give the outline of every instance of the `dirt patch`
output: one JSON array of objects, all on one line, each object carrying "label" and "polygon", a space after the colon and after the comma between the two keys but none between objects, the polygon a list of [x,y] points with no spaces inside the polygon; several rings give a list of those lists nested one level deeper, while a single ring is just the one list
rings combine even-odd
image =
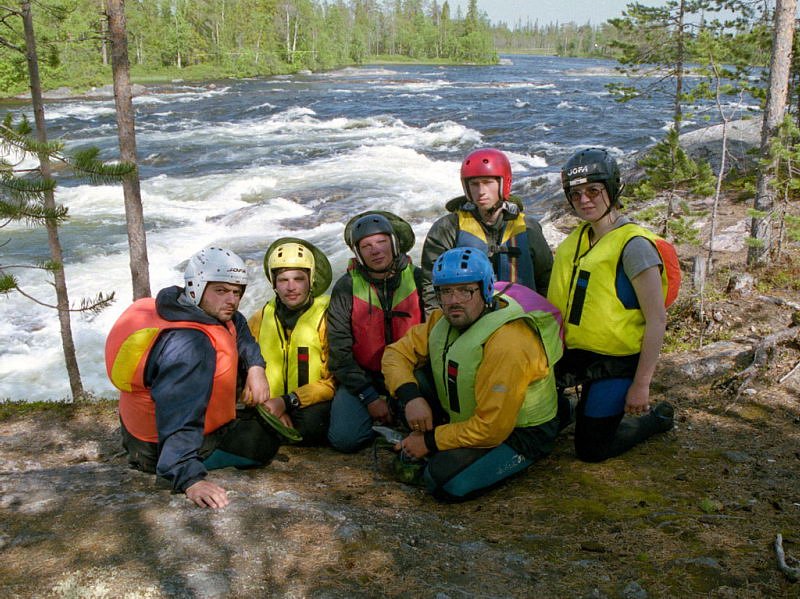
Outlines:
[{"label": "dirt patch", "polygon": [[[575,460],[570,429],[563,433],[553,454],[513,481],[472,502],[459,505],[438,504],[419,489],[393,481],[388,453],[342,455],[327,449],[283,448],[268,469],[255,471],[221,470],[212,476],[232,493],[232,505],[218,512],[198,509],[183,497],[155,488],[153,477],[128,470],[120,451],[114,402],[21,411],[0,421],[0,586],[5,596],[104,597],[532,597],[798,597],[800,589],[776,569],[773,541],[782,532],[787,555],[800,557],[800,369],[792,370],[800,360],[798,340],[779,343],[748,383],[735,375],[751,364],[758,341],[797,322],[797,248],[794,254],[773,268],[748,273],[753,279],[740,290],[727,292],[728,280],[744,271],[744,249],[720,254],[700,313],[688,279],[671,317],[670,354],[663,358],[654,387],[656,399],[669,398],[677,407],[676,429],[600,465],[585,464]],[[726,205],[726,227],[746,219],[746,206]],[[687,268],[697,246],[679,248]]]}]

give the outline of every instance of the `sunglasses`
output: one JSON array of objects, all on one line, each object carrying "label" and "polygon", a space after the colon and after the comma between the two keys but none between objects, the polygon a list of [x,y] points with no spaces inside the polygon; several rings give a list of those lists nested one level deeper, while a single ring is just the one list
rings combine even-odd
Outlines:
[{"label": "sunglasses", "polygon": [[436,289],[435,292],[437,299],[440,303],[443,301],[447,303],[456,302],[463,302],[470,301],[476,292],[480,291],[480,288],[477,287],[473,288],[454,288]]},{"label": "sunglasses", "polygon": [[584,194],[589,200],[593,201],[598,198],[605,189],[603,186],[598,185],[596,186],[590,186],[580,190],[573,190],[568,193],[568,197],[571,202],[578,202]]}]

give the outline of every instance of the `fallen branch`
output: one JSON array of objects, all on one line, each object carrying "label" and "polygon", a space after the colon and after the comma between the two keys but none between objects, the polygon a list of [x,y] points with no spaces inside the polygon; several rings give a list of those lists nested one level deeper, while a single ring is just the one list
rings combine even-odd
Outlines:
[{"label": "fallen branch", "polygon": [[787,565],[783,546],[783,540],[782,536],[779,532],[776,537],[775,544],[774,546],[778,563],[778,569],[792,582],[797,582],[800,578],[800,568],[792,567]]},{"label": "fallen branch", "polygon": [[800,361],[798,361],[798,362],[789,372],[779,379],[778,383],[781,384],[786,380],[792,376],[800,367]]},{"label": "fallen branch", "polygon": [[800,304],[791,301],[776,297],[772,296],[766,296],[762,295],[757,297],[758,300],[775,304],[776,305],[781,305],[786,306],[794,310],[800,310]]},{"label": "fallen branch", "polygon": [[745,369],[732,377],[731,382],[737,379],[744,377],[743,382],[738,386],[734,401],[738,400],[744,390],[753,378],[757,375],[758,371],[766,365],[769,359],[769,353],[777,344],[792,340],[796,337],[800,331],[800,327],[790,327],[772,334],[762,339],[754,348],[754,355],[753,362]]}]

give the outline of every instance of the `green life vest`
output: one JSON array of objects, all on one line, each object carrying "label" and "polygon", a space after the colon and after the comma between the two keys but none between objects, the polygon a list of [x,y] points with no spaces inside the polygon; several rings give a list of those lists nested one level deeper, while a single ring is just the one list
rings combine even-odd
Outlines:
[{"label": "green life vest", "polygon": [[[471,417],[476,409],[475,384],[477,372],[483,358],[484,344],[495,331],[505,324],[514,320],[523,319],[541,338],[544,346],[549,368],[547,376],[529,385],[517,418],[516,427],[527,427],[539,425],[552,419],[556,413],[556,390],[553,366],[562,355],[563,347],[560,335],[560,325],[553,311],[544,307],[545,300],[536,294],[542,305],[527,310],[508,294],[497,295],[509,305],[484,315],[463,332],[452,327],[445,318],[441,318],[432,328],[429,339],[429,353],[437,394],[443,409],[450,415],[450,422],[461,422]],[[535,293],[521,286],[515,286],[531,294]]]},{"label": "green life vest", "polygon": [[320,339],[319,328],[325,315],[330,299],[326,294],[315,298],[312,304],[299,318],[288,339],[275,313],[276,307],[276,298],[267,303],[263,310],[258,339],[262,354],[266,362],[266,374],[270,387],[271,395],[287,394],[302,386],[321,379],[322,353],[322,340]]}]

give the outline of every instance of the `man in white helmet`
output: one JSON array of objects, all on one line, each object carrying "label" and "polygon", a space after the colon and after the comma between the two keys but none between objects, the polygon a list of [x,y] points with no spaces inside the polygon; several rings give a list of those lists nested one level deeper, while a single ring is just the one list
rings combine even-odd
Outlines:
[{"label": "man in white helmet", "polygon": [[119,406],[123,444],[132,468],[156,474],[201,507],[220,508],[230,503],[225,489],[206,479],[208,470],[230,466],[245,468],[267,465],[279,448],[278,434],[259,418],[236,414],[237,378],[240,373],[244,382],[243,400],[248,407],[266,402],[270,395],[261,352],[238,308],[247,283],[247,272],[243,261],[230,250],[208,246],[190,259],[185,272],[185,287],[172,286],[161,290],[157,297],[137,300],[120,317],[112,328],[106,343],[106,364],[109,377],[121,393]]},{"label": "man in white helmet", "polygon": [[250,330],[258,342],[267,365],[267,375],[272,395],[264,407],[285,424],[296,429],[302,438],[299,443],[303,445],[326,445],[332,400],[336,389],[335,380],[328,367],[329,350],[325,315],[331,298],[324,293],[331,283],[332,271],[326,255],[310,242],[292,237],[283,237],[272,243],[264,255],[264,272],[276,295],[249,319]]}]

